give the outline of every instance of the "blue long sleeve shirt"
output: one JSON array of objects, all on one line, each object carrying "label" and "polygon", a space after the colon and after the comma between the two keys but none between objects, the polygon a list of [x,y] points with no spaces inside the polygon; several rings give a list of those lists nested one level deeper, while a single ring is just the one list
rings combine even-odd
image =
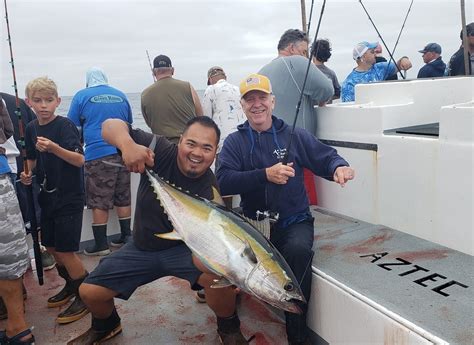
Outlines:
[{"label": "blue long sleeve shirt", "polygon": [[[281,223],[288,224],[284,221],[300,214],[309,213],[309,204],[304,185],[303,168],[309,169],[317,175],[332,181],[334,172],[338,166],[350,166],[342,157],[338,155],[335,149],[322,143],[306,130],[300,128],[296,128],[291,149],[289,155],[289,162],[293,162],[295,177],[290,178],[286,185],[277,185],[267,180],[265,169],[278,163],[285,152],[289,142],[291,129],[283,120],[272,117],[273,123],[272,128],[259,133],[252,129],[247,121],[243,124],[238,126],[238,131],[231,134],[227,137],[219,156],[219,167],[217,171],[217,178],[222,195],[241,194],[241,204],[245,216],[255,219],[257,210],[261,211],[270,210],[279,212]],[[277,192],[278,187],[282,190]]]}]

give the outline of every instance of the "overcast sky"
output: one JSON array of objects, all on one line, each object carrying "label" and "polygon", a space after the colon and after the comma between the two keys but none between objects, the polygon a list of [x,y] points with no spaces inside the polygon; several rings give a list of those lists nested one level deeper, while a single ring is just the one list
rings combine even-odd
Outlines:
[{"label": "overcast sky", "polygon": [[[85,86],[85,71],[92,66],[101,66],[108,76],[110,84],[126,92],[140,92],[152,82],[146,53],[148,49],[151,59],[158,54],[167,54],[173,62],[176,78],[190,81],[196,89],[204,89],[206,85],[206,72],[210,66],[219,65],[225,69],[231,82],[236,84],[247,75],[257,71],[277,55],[276,47],[279,37],[287,28],[301,28],[300,0],[261,0],[167,1],[71,0],[41,1],[7,0],[19,94],[23,97],[25,84],[35,77],[46,75],[56,80],[61,95],[71,95]],[[407,75],[413,79],[423,64],[419,51],[428,42],[438,42],[443,48],[443,59],[447,62],[460,45],[459,32],[461,28],[460,0],[415,0],[394,57],[408,55],[415,66]],[[354,66],[351,54],[353,46],[361,40],[378,41],[377,35],[358,0],[328,0],[319,36],[331,39],[334,54],[327,64],[336,71],[341,82]],[[411,0],[363,1],[389,48],[393,48]],[[2,1],[2,29],[0,89],[13,94],[12,77]],[[316,1],[310,35],[314,37],[322,1]],[[467,0],[466,19],[468,23],[473,21],[473,0]],[[308,19],[311,1],[305,1]]]}]

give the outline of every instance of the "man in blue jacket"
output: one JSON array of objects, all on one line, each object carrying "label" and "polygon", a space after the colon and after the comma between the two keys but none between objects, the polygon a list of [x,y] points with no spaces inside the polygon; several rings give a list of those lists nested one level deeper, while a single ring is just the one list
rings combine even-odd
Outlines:
[{"label": "man in blue jacket", "polygon": [[[248,121],[238,127],[238,131],[229,135],[225,141],[219,157],[219,167],[217,171],[218,183],[223,195],[241,194],[243,213],[247,217],[255,220],[262,212],[269,211],[273,214],[279,213],[278,221],[272,222],[270,239],[286,260],[299,280],[305,299],[309,300],[311,288],[311,270],[306,268],[311,264],[314,233],[313,221],[303,181],[303,168],[307,168],[317,175],[338,183],[343,187],[348,180],[354,179],[354,171],[344,159],[338,155],[336,150],[323,144],[307,131],[300,128],[295,129],[288,165],[284,165],[281,161],[286,152],[290,139],[291,128],[282,120],[272,116],[275,102],[269,79],[263,75],[252,74],[240,84],[241,104]],[[308,340],[306,321],[307,306],[303,306],[304,313],[300,315],[286,313],[286,326],[289,344],[305,344]]]},{"label": "man in blue jacket", "polygon": [[84,250],[84,255],[108,255],[110,251],[107,241],[107,227],[109,211],[115,207],[119,220],[121,235],[118,239],[111,241],[111,245],[115,247],[121,247],[131,235],[130,225],[131,221],[131,206],[130,173],[126,168],[116,166],[122,164],[122,160],[115,147],[105,142],[101,135],[101,126],[104,121],[111,118],[118,118],[131,124],[133,120],[131,107],[125,94],[119,90],[110,86],[106,75],[102,69],[97,67],[91,67],[86,73],[86,88],[77,92],[73,98],[69,111],[68,116],[76,125],[82,129],[85,147],[85,161],[84,170],[87,208],[92,209],[94,244]]},{"label": "man in blue jacket", "polygon": [[442,60],[441,55],[441,46],[436,43],[429,43],[421,50],[418,51],[423,54],[422,57],[425,64],[418,72],[417,78],[423,78],[440,77],[444,76],[446,65]]}]

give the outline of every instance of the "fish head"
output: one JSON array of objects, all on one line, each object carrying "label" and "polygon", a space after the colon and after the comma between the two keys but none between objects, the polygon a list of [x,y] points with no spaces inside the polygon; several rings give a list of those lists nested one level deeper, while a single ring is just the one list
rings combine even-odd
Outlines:
[{"label": "fish head", "polygon": [[302,312],[301,306],[306,302],[299,284],[295,279],[291,279],[282,268],[272,260],[262,261],[255,265],[252,271],[247,277],[245,284],[248,289],[255,295],[262,300],[275,307],[292,313],[301,314]]}]

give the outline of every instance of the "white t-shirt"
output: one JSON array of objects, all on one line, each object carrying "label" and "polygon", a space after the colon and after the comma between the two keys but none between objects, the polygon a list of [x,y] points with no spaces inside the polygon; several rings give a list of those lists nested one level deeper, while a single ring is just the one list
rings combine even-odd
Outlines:
[{"label": "white t-shirt", "polygon": [[208,86],[204,93],[203,104],[203,113],[214,120],[221,131],[221,135],[217,154],[221,151],[222,146],[225,139],[229,134],[237,130],[237,126],[247,120],[240,104],[240,92],[237,86],[228,83],[225,79],[221,79],[216,84]]}]

